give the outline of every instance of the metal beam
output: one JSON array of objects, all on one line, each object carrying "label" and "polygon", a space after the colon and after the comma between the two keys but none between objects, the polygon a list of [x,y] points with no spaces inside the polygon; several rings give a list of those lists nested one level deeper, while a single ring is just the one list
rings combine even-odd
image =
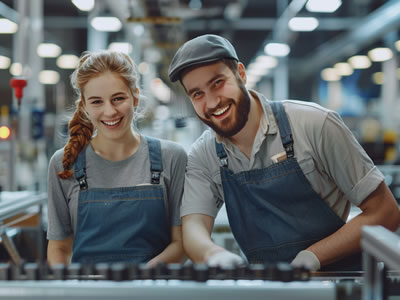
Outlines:
[{"label": "metal beam", "polygon": [[351,31],[337,38],[322,45],[311,54],[304,58],[299,63],[295,65],[295,69],[299,70],[304,77],[308,76],[318,71],[326,66],[330,65],[342,59],[353,55],[359,52],[364,47],[380,39],[386,34],[400,27],[400,1],[394,1],[392,0],[379,8],[357,24]]},{"label": "metal beam", "polygon": [[6,18],[14,22],[14,23],[18,23],[18,12],[15,10],[9,7],[5,4],[2,2],[0,2],[0,15],[1,15]]},{"label": "metal beam", "polygon": [[[184,27],[186,31],[194,31],[217,30],[223,30],[230,28],[237,30],[264,31],[274,29],[278,19],[276,18],[242,18],[242,19],[231,21],[225,19],[203,20],[198,19],[194,20],[184,20]],[[318,19],[319,25],[315,31],[338,31],[345,30],[347,31],[360,21],[360,18],[354,18],[350,17],[346,18],[338,18],[333,17],[329,18],[324,18]]]}]

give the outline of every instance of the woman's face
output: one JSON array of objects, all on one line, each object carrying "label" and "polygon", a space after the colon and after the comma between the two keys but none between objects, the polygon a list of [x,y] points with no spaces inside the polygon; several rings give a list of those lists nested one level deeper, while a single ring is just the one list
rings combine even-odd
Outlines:
[{"label": "woman's face", "polygon": [[90,80],[83,88],[84,106],[92,123],[97,130],[97,137],[114,140],[121,140],[133,132],[131,126],[134,114],[134,109],[137,105],[138,100],[134,98],[130,89],[118,75],[110,72],[106,72]]}]

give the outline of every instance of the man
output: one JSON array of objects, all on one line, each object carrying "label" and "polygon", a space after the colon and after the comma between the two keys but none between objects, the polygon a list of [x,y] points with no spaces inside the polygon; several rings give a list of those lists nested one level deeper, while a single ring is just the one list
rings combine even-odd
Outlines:
[{"label": "man", "polygon": [[[360,226],[380,224],[393,231],[400,225],[400,212],[397,204],[388,188],[383,181],[384,177],[363,150],[337,113],[312,103],[297,101],[268,101],[262,94],[245,89],[246,75],[244,66],[239,60],[233,47],[228,40],[216,35],[203,35],[188,41],[177,50],[169,69],[169,76],[172,82],[179,80],[191,100],[198,117],[213,130],[205,131],[192,147],[189,155],[181,210],[184,246],[189,257],[196,263],[206,262],[213,266],[243,263],[242,258],[214,244],[210,237],[214,221],[221,204],[225,202],[230,225],[234,236],[250,263],[261,263],[285,261],[297,266],[305,266],[313,270],[348,270],[360,268]],[[346,223],[351,204],[357,205],[363,212]]]}]

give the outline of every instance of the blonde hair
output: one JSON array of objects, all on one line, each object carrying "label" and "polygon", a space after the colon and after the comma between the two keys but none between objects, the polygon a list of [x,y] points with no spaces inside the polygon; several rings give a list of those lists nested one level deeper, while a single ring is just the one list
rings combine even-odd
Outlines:
[{"label": "blonde hair", "polygon": [[82,92],[86,84],[92,79],[106,72],[111,72],[119,75],[130,90],[133,96],[138,100],[137,87],[138,76],[137,74],[135,64],[129,56],[123,53],[105,50],[93,52],[86,51],[81,55],[79,64],[76,70],[71,74],[71,84],[78,96],[76,103],[76,109],[68,125],[69,131],[69,139],[64,149],[64,156],[62,162],[64,170],[58,173],[58,176],[63,179],[70,178],[73,174],[72,167],[78,155],[89,143],[93,135],[94,127],[88,117],[84,108],[84,98]]}]

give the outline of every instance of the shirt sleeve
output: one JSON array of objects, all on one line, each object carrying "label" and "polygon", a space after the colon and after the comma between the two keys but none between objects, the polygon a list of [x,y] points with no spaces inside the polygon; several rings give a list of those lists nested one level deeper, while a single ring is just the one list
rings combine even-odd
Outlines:
[{"label": "shirt sleeve", "polygon": [[217,216],[222,200],[218,196],[219,194],[217,186],[215,182],[215,177],[220,176],[219,172],[212,174],[206,164],[213,163],[207,157],[207,151],[204,150],[203,147],[195,144],[192,148],[189,154],[185,178],[185,184],[181,210],[181,217],[191,214],[203,214],[211,216],[215,218]]},{"label": "shirt sleeve", "polygon": [[57,172],[61,170],[61,161],[62,153],[56,152],[51,159],[49,163],[48,176],[48,203],[47,207],[48,213],[48,223],[47,240],[60,240],[64,239],[73,233],[69,211],[68,200],[65,195],[62,186],[62,179],[58,177]]},{"label": "shirt sleeve", "polygon": [[336,112],[330,111],[327,115],[321,131],[321,136],[319,140],[319,158],[325,170],[328,174],[336,183],[341,190],[345,193],[347,197],[354,205],[359,206],[378,186],[383,181],[384,176],[374,164],[365,151],[358,142],[350,130],[346,126],[341,118]]}]

